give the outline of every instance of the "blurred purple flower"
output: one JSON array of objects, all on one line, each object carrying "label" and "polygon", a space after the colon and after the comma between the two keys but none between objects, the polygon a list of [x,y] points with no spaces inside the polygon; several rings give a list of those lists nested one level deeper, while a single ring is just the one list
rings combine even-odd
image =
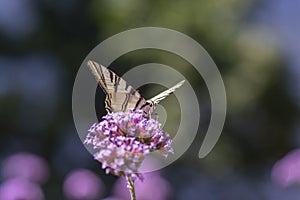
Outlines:
[{"label": "blurred purple flower", "polygon": [[276,163],[273,168],[272,171],[272,177],[275,182],[284,187],[286,187],[296,183],[300,183],[300,150],[294,150],[287,155]]},{"label": "blurred purple flower", "polygon": [[44,196],[40,187],[36,184],[25,179],[19,178],[13,178],[15,179],[10,179],[2,183],[0,187],[0,199],[3,200],[40,200],[44,199]]},{"label": "blurred purple flower", "polygon": [[36,155],[35,155],[28,153],[23,152],[12,155],[5,160],[4,159],[2,170],[2,174],[4,178],[12,178],[17,177],[27,179],[31,181],[42,183],[46,182],[49,176],[49,169],[46,161],[42,158]]},{"label": "blurred purple flower", "polygon": [[112,172],[112,174],[129,176],[134,180],[138,175],[138,170],[145,156],[151,152],[156,150],[160,152],[163,156],[167,156],[168,153],[174,151],[171,147],[171,141],[168,133],[164,133],[159,122],[153,119],[147,119],[143,117],[141,109],[135,112],[131,111],[126,113],[123,112],[111,113],[103,117],[103,122],[93,124],[88,131],[88,134],[85,141],[86,144],[92,144],[94,148],[98,150],[94,155],[95,159],[102,163],[102,168],[106,169],[106,173]]},{"label": "blurred purple flower", "polygon": [[[172,189],[169,183],[164,178],[160,176],[156,173],[147,173],[142,175],[146,178],[142,181],[136,181],[135,183],[136,195],[137,199],[150,200],[165,200],[169,199],[172,195]],[[116,182],[113,188],[113,192],[115,196],[119,197],[122,199],[126,200],[130,200],[130,194],[126,186],[127,186],[126,180],[124,177],[120,177]]]},{"label": "blurred purple flower", "polygon": [[67,176],[64,182],[63,187],[63,191],[66,197],[71,200],[89,200],[98,199],[103,194],[104,188],[102,181],[97,175],[90,171],[85,169],[78,169],[74,171],[73,171],[69,174]]}]

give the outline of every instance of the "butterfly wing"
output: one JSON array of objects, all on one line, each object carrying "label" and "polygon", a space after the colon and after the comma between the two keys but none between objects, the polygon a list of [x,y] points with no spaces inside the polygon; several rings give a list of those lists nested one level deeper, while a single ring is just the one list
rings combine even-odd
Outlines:
[{"label": "butterfly wing", "polygon": [[95,77],[99,84],[106,94],[105,107],[108,113],[113,112],[128,112],[132,109],[140,109],[145,103],[146,105],[146,100],[130,85],[123,79],[107,68],[101,65],[94,61],[88,60],[87,65],[92,73]]},{"label": "butterfly wing", "polygon": [[183,80],[181,81],[169,89],[157,95],[150,99],[150,101],[152,101],[155,105],[159,103],[162,100],[172,93],[178,88],[182,86],[185,81],[186,80]]},{"label": "butterfly wing", "polygon": [[185,81],[183,80],[175,85],[169,89],[164,91],[150,99],[145,102],[146,103],[142,105],[141,109],[143,110],[143,114],[144,116],[149,118],[152,113],[154,110],[156,105],[162,100],[172,93],[184,83]]}]

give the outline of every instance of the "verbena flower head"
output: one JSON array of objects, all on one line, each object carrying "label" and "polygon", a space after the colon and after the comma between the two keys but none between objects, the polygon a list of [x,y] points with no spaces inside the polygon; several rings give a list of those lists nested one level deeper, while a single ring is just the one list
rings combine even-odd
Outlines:
[{"label": "verbena flower head", "polygon": [[93,144],[94,149],[98,149],[94,155],[94,158],[102,163],[102,168],[106,169],[106,173],[111,173],[117,175],[122,175],[129,176],[134,180],[138,175],[138,169],[140,166],[146,155],[153,151],[157,151],[162,155],[166,157],[168,153],[173,152],[171,145],[171,139],[169,139],[169,134],[163,131],[159,122],[153,119],[147,119],[143,117],[141,109],[136,111],[111,113],[103,117],[101,122],[93,124],[88,131],[87,136],[85,140],[85,144]]}]

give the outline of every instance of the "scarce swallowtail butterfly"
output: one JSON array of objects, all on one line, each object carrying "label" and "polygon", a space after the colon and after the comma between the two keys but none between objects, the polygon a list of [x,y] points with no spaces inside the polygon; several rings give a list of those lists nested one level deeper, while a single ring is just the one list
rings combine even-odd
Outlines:
[{"label": "scarce swallowtail butterfly", "polygon": [[142,97],[140,93],[137,91],[123,79],[117,75],[112,71],[106,67],[103,66],[94,61],[90,60],[86,63],[91,72],[94,76],[106,95],[105,104],[106,111],[109,113],[114,112],[129,112],[131,108],[134,111],[138,109],[143,110],[143,117],[149,118],[154,110],[156,105],[162,100],[173,92],[183,84],[184,80],[181,81],[169,89],[162,92],[152,98],[148,100]]}]

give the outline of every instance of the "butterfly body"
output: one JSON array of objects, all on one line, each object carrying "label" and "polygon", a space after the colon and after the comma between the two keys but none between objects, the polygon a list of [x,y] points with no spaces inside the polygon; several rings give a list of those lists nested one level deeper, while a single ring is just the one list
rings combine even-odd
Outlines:
[{"label": "butterfly body", "polygon": [[92,73],[95,77],[101,87],[106,94],[105,105],[106,110],[108,113],[115,112],[128,112],[132,109],[133,111],[138,110],[143,110],[143,117],[149,118],[154,110],[156,105],[163,99],[167,96],[173,92],[183,84],[184,80],[176,84],[176,85],[165,91],[148,100],[142,97],[140,93],[137,91],[123,79],[107,68],[101,65],[94,61],[88,60],[87,65]]}]

